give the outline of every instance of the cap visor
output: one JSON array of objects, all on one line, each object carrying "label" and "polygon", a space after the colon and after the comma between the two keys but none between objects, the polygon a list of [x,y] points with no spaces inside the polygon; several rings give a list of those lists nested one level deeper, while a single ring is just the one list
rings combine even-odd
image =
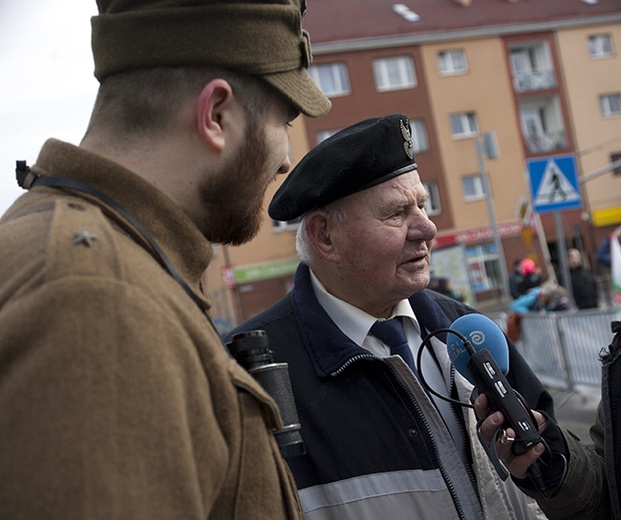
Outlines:
[{"label": "cap visor", "polygon": [[331,106],[331,102],[321,91],[309,75],[306,69],[302,68],[276,74],[262,75],[260,77],[274,87],[290,101],[299,111],[308,116],[314,118],[322,116],[330,110]]}]

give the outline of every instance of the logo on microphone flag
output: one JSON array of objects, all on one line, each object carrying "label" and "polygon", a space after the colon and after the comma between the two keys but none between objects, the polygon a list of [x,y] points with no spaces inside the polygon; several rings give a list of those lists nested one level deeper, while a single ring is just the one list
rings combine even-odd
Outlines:
[{"label": "logo on microphone flag", "polygon": [[474,345],[482,345],[486,342],[486,337],[484,332],[480,330],[473,330],[473,331],[469,333],[469,338],[470,342]]}]

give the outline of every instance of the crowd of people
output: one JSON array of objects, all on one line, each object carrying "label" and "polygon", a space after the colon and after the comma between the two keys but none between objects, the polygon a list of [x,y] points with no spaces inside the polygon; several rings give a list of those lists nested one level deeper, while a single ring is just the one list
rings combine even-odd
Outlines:
[{"label": "crowd of people", "polygon": [[[611,325],[613,339],[610,345],[594,345],[600,352],[602,367],[602,397],[590,433],[592,443],[583,444],[571,433],[563,430],[543,413],[533,412],[543,436],[549,443],[524,455],[518,455],[501,443],[497,445],[501,458],[522,490],[536,499],[549,518],[602,519],[621,519],[621,477],[618,473],[621,462],[620,440],[618,436],[621,425],[621,373],[619,369],[621,354],[621,322],[613,321]],[[523,283],[526,276],[538,270],[531,259],[516,260],[511,278],[511,292],[513,299],[507,326],[507,335],[515,340],[519,334],[520,315],[535,311],[543,312],[562,311],[573,307],[579,310],[597,308],[599,303],[598,287],[593,273],[584,265],[581,251],[573,247],[566,253],[574,301],[569,300],[565,288],[552,281],[540,279],[528,290]],[[487,418],[481,423],[482,435],[486,442],[495,443],[493,435],[503,420],[502,413],[488,408],[487,398],[481,395],[476,402],[477,415]],[[535,489],[526,477],[530,466],[544,453],[547,457],[545,481],[560,484],[553,493],[544,493]],[[611,252],[615,240],[621,242],[621,228],[617,228],[596,250],[596,261],[607,268],[611,267]]]},{"label": "crowd of people", "polygon": [[509,282],[512,301],[510,305],[511,311],[522,314],[527,312],[540,311],[561,311],[573,308],[580,310],[593,309],[597,308],[599,304],[598,286],[593,272],[584,265],[582,252],[574,247],[568,251],[567,258],[573,299],[569,297],[567,289],[555,281],[550,279],[546,280],[542,277],[541,268],[529,257],[515,261],[513,270],[509,278]]}]

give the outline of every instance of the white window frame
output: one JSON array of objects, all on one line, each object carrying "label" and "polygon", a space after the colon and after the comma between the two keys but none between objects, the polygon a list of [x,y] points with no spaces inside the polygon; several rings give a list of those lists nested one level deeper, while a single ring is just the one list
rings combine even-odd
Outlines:
[{"label": "white window frame", "polygon": [[348,95],[351,93],[350,85],[346,63],[337,62],[339,63],[332,63],[313,65],[309,67],[308,72],[318,86],[327,97],[336,97]]},{"label": "white window frame", "polygon": [[[463,113],[450,114],[450,120],[452,136],[457,139],[477,136],[479,133],[475,112],[463,112]],[[460,128],[460,132],[455,132],[454,122],[459,123]]]},{"label": "white window frame", "polygon": [[394,57],[377,58],[373,60],[373,67],[376,87],[378,92],[382,92],[409,89],[417,86],[417,79],[413,60],[411,56],[398,56]]},{"label": "white window frame", "polygon": [[466,248],[466,261],[471,285],[477,293],[494,289],[502,286],[502,281],[498,278],[491,276],[496,273],[500,273],[500,259],[494,243],[493,243],[483,244],[472,246]]},{"label": "white window frame", "polygon": [[588,36],[589,56],[594,59],[606,58],[614,55],[613,42],[610,34],[606,33],[596,34]]},{"label": "white window frame", "polygon": [[510,47],[509,52],[511,73],[515,92],[520,92],[553,88],[556,84],[554,69],[549,46],[547,41],[537,41],[529,43],[524,43]]},{"label": "white window frame", "polygon": [[603,117],[612,117],[621,116],[621,93],[611,93],[609,94],[604,94],[600,95],[600,106],[601,112]]},{"label": "white window frame", "polygon": [[437,183],[434,181],[427,182],[422,182],[429,196],[428,200],[425,204],[425,209],[428,216],[434,216],[440,214],[442,210],[441,205],[439,191]]},{"label": "white window frame", "polygon": [[[477,201],[485,199],[485,192],[482,178],[480,173],[475,174],[471,174],[462,176],[462,188],[465,201],[469,202],[473,201]],[[467,183],[471,183],[472,190],[467,189]]]},{"label": "white window frame", "polygon": [[403,4],[393,4],[393,11],[403,17],[406,21],[411,22],[416,22],[420,20],[420,16],[416,13],[411,10],[410,8]]},{"label": "white window frame", "polygon": [[468,66],[464,49],[451,49],[438,52],[438,62],[439,72],[441,76],[447,76],[465,74],[468,70]]},{"label": "white window frame", "polygon": [[606,117],[610,117],[621,116],[621,93],[617,92],[609,94],[602,94],[599,98],[599,105],[602,112],[602,116]]},{"label": "white window frame", "polygon": [[422,119],[410,119],[411,136],[413,143],[413,149],[415,154],[426,151],[429,149],[428,139],[425,124]]}]

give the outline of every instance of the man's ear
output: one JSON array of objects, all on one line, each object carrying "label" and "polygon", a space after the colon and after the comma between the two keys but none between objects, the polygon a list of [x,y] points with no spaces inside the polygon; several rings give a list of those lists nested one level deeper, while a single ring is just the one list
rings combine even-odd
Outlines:
[{"label": "man's ear", "polygon": [[316,254],[321,258],[328,261],[334,261],[338,259],[338,254],[334,243],[331,236],[332,220],[328,214],[322,211],[317,211],[307,216],[305,220],[306,230],[309,240]]},{"label": "man's ear", "polygon": [[230,123],[229,114],[233,101],[233,91],[231,85],[224,79],[218,78],[212,80],[204,86],[199,95],[196,108],[197,112],[197,120],[199,135],[205,143],[216,151],[220,152],[224,149],[225,141],[225,133]]}]

